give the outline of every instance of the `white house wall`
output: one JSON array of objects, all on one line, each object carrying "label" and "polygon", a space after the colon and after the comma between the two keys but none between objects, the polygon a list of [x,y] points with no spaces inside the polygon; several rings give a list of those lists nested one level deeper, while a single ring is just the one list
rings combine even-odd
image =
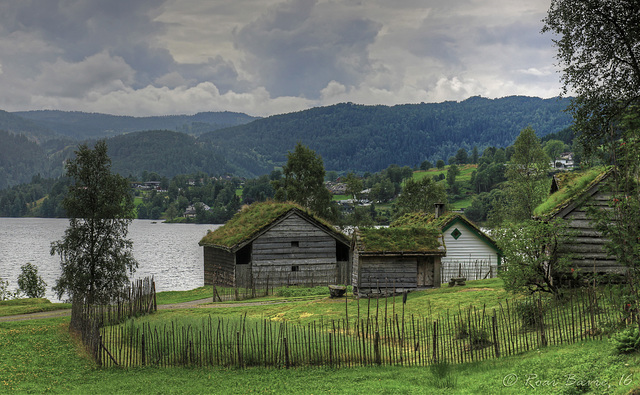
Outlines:
[{"label": "white house wall", "polygon": [[[453,276],[457,276],[458,268],[462,265],[463,271],[463,275],[470,279],[476,279],[472,277],[483,277],[489,270],[489,266],[493,267],[493,271],[492,275],[495,276],[495,268],[498,263],[498,257],[497,252],[486,243],[474,232],[461,223],[456,223],[443,233],[446,250],[446,256],[441,258],[443,275],[442,282],[447,282]],[[462,234],[456,239],[451,235],[457,228]],[[477,271],[477,275],[469,277],[470,272]],[[455,269],[455,273],[451,272]]]}]

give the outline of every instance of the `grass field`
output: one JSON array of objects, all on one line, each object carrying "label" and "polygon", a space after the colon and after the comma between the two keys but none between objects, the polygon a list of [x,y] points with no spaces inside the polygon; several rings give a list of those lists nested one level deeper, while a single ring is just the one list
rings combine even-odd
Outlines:
[{"label": "grass field", "polygon": [[[210,393],[233,394],[262,393],[287,394],[345,394],[362,393],[385,394],[444,394],[597,393],[625,394],[640,386],[640,354],[616,355],[609,340],[589,341],[568,346],[548,347],[506,358],[466,364],[408,368],[400,366],[332,369],[327,368],[271,369],[260,368],[236,369],[210,368],[98,368],[87,356],[68,330],[68,318],[0,323],[0,392],[19,393],[143,393]],[[166,320],[178,317],[198,317],[207,314],[237,316],[244,314],[256,317],[268,317],[275,320],[284,319],[304,324],[314,317],[341,314],[345,307],[344,299],[335,301],[320,295],[313,299],[263,306],[246,306],[234,304],[222,309],[197,309],[160,311],[147,320]],[[475,281],[462,288],[443,288],[410,294],[406,306],[407,312],[437,313],[469,304],[492,306],[507,297],[500,280]],[[182,293],[160,293],[158,299],[168,303],[200,298],[210,291],[205,287]],[[349,301],[348,309],[357,309],[356,301]],[[366,309],[366,301],[360,301],[360,309]],[[399,308],[401,301],[397,299],[395,308]]]}]

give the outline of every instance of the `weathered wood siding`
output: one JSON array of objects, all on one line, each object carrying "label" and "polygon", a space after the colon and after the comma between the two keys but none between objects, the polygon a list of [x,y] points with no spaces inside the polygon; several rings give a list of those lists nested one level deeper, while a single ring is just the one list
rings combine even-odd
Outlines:
[{"label": "weathered wood siding", "polygon": [[[451,277],[457,277],[458,270],[461,265],[463,269],[468,266],[477,265],[478,262],[486,263],[486,266],[494,266],[498,264],[498,255],[496,251],[479,237],[476,232],[470,229],[462,223],[456,223],[443,233],[446,250],[446,256],[442,257],[441,261],[443,268],[443,281],[448,282]],[[456,239],[451,235],[456,228],[461,232],[460,236]]]},{"label": "weathered wood siding", "polygon": [[359,256],[359,262],[358,289],[362,291],[366,289],[387,288],[417,288],[417,257],[404,257],[366,256]]},{"label": "weathered wood siding", "polygon": [[204,247],[204,285],[235,286],[235,255],[232,253],[221,249],[210,247]]},{"label": "weathered wood siding", "polygon": [[254,240],[252,248],[252,270],[255,285],[259,287],[268,284],[269,286],[288,285],[303,285],[310,286],[332,284],[337,282],[336,239],[298,215],[295,212]]},{"label": "weathered wood siding", "polygon": [[608,257],[604,245],[607,241],[595,228],[592,224],[587,212],[587,205],[593,205],[605,209],[608,205],[611,195],[598,191],[588,203],[576,207],[572,210],[563,214],[561,218],[568,222],[568,231],[577,235],[569,243],[562,247],[561,251],[573,254],[573,266],[583,272],[593,272],[595,266],[595,271],[601,273],[622,273],[624,268],[616,262],[615,257]]}]

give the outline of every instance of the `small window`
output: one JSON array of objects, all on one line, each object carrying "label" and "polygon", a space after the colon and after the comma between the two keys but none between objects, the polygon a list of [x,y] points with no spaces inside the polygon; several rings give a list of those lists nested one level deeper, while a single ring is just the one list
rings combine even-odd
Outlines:
[{"label": "small window", "polygon": [[299,241],[291,241],[291,247],[299,247]]},{"label": "small window", "polygon": [[298,265],[294,265],[292,266],[291,267],[291,271],[294,272],[299,272],[299,267]]},{"label": "small window", "polygon": [[455,228],[451,235],[456,241],[462,234],[458,228]]}]

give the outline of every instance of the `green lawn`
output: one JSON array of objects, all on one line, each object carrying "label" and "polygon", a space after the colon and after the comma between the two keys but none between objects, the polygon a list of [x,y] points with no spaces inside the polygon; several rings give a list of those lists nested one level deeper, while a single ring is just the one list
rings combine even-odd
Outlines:
[{"label": "green lawn", "polygon": [[[362,393],[385,394],[444,394],[597,393],[627,394],[634,389],[640,390],[640,354],[616,355],[611,344],[607,339],[582,342],[565,346],[552,346],[504,358],[456,365],[438,365],[427,367],[387,366],[383,367],[270,369],[264,368],[169,368],[147,367],[129,369],[97,367],[86,355],[79,342],[68,332],[68,318],[0,323],[0,393],[41,393],[45,392],[81,394],[158,393],[206,393],[235,394],[258,393],[291,394],[345,394]],[[308,324],[313,320],[344,316],[346,306],[351,316],[357,314],[358,300],[334,300],[320,295],[290,303],[246,306],[229,302],[229,307],[218,309],[163,310],[141,320],[165,322],[180,318],[197,318],[207,315],[237,317],[243,315]],[[410,293],[405,308],[407,314],[438,314],[470,305],[492,307],[512,296],[504,291],[501,279],[469,281],[465,287],[442,288]],[[212,287],[202,287],[191,291],[158,293],[158,303],[172,303],[209,297]],[[398,297],[378,300],[378,308],[400,311],[403,301]],[[39,300],[1,302],[0,308],[46,304]],[[359,306],[363,315],[366,310],[375,308],[375,300],[360,300]],[[278,299],[270,295],[271,302]]]},{"label": "green lawn", "polygon": [[13,300],[0,301],[0,317],[13,315],[26,314],[72,308],[70,304],[62,303],[52,303],[46,299],[17,299]]},{"label": "green lawn", "polygon": [[68,318],[24,322],[0,323],[0,392],[35,393],[109,394],[150,393],[205,393],[236,394],[259,393],[290,394],[345,394],[362,393],[385,394],[463,394],[576,393],[602,393],[625,394],[634,388],[640,388],[640,356],[636,354],[620,356],[613,354],[611,345],[606,340],[586,342],[569,346],[551,347],[510,357],[482,362],[430,367],[405,367],[401,366],[333,369],[327,368],[271,369],[259,368],[238,369],[208,368],[159,368],[155,367],[128,369],[96,367],[68,332]]}]

